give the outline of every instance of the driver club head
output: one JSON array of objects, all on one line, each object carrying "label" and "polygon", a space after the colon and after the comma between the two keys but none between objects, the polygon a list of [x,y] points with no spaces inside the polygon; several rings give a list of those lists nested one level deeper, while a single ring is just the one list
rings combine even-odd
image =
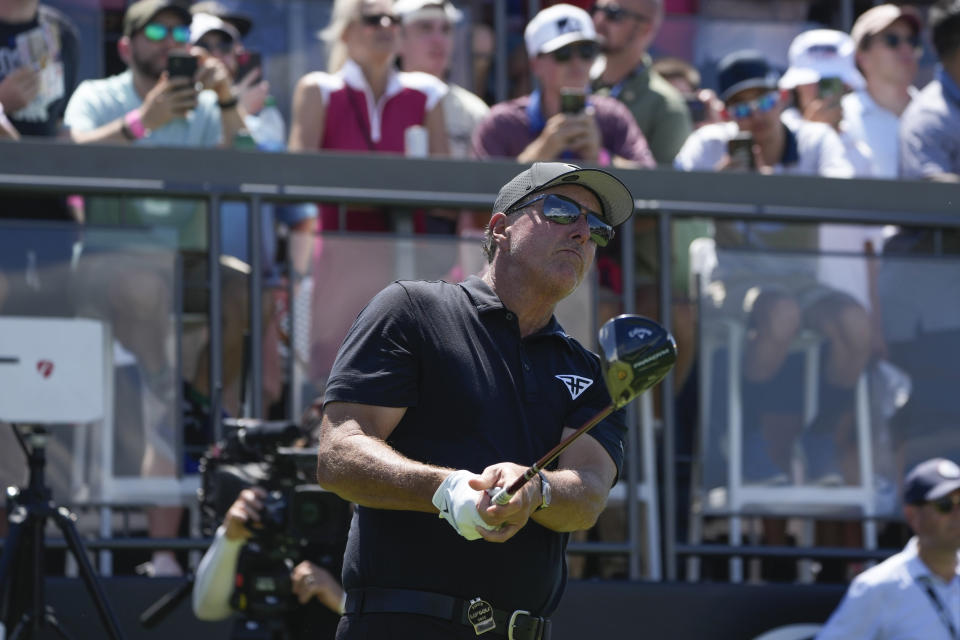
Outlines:
[{"label": "driver club head", "polygon": [[624,314],[608,320],[599,331],[599,342],[602,354],[601,362],[607,389],[616,408],[621,408],[663,379],[677,360],[677,347],[673,336],[660,324],[644,316]]}]

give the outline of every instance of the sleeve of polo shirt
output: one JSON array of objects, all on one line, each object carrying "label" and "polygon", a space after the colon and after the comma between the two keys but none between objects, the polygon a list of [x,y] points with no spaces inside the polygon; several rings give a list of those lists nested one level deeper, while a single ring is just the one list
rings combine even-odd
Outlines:
[{"label": "sleeve of polo shirt", "polygon": [[848,158],[846,150],[839,136],[831,129],[824,127],[823,136],[820,143],[818,165],[818,175],[833,178],[853,178],[855,171]]},{"label": "sleeve of polo shirt", "polygon": [[375,296],[361,312],[347,334],[337,354],[324,394],[324,403],[338,401],[390,407],[410,407],[416,405],[419,374],[419,357],[422,340],[408,292],[400,283],[393,283]]},{"label": "sleeve of polo shirt", "polygon": [[628,108],[618,100],[610,99],[611,115],[615,117],[618,125],[614,140],[620,143],[609,149],[613,154],[638,163],[643,167],[652,168],[656,166],[656,162],[645,137]]},{"label": "sleeve of polo shirt", "polygon": [[[614,483],[618,480],[622,468],[624,456],[624,441],[627,434],[624,409],[619,409],[603,420],[589,431],[586,435],[594,438],[606,451],[615,464],[617,472]],[[596,382],[589,387],[582,396],[583,400],[572,413],[567,416],[565,426],[575,429],[581,426],[599,411],[607,406],[611,400],[603,380],[602,372],[598,360],[591,375]]]},{"label": "sleeve of polo shirt", "polygon": [[903,123],[900,132],[900,175],[905,178],[928,178],[939,174],[956,172],[956,161],[958,151],[955,147],[954,139],[949,135],[945,135],[944,122],[939,121],[931,114],[916,115]]},{"label": "sleeve of polo shirt", "polygon": [[67,104],[64,116],[64,125],[68,128],[77,132],[84,132],[91,131],[105,123],[99,122],[94,105],[98,102],[96,98],[96,91],[91,81],[83,81],[75,90]]},{"label": "sleeve of polo shirt", "polygon": [[482,159],[496,157],[513,157],[518,154],[511,153],[511,144],[516,144],[515,136],[524,134],[525,124],[519,127],[510,109],[510,103],[502,103],[493,107],[490,112],[481,121],[474,130],[472,137],[472,144],[474,157]]},{"label": "sleeve of polo shirt", "polygon": [[870,584],[858,577],[851,585],[840,604],[817,636],[816,640],[869,640],[879,637],[877,625],[883,611],[880,585]]}]

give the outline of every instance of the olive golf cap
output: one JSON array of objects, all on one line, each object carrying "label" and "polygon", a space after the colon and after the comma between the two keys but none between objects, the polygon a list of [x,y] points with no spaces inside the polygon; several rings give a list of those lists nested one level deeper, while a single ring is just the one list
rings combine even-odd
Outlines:
[{"label": "olive golf cap", "polygon": [[627,187],[617,178],[611,174],[599,169],[584,168],[571,164],[555,162],[533,163],[530,168],[520,173],[501,188],[494,204],[493,212],[507,212],[522,200],[533,194],[551,187],[567,184],[579,185],[593,192],[600,202],[604,221],[615,227],[629,219],[634,209],[634,199]]}]

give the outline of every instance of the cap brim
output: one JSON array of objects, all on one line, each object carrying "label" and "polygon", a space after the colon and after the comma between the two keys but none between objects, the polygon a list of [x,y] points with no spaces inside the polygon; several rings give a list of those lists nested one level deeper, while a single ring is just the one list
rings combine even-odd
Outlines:
[{"label": "cap brim", "polygon": [[846,85],[855,90],[864,88],[865,82],[861,74],[845,65],[825,65],[819,69],[808,67],[790,67],[779,81],[779,88],[789,90],[801,85],[817,83],[821,78],[839,77]]},{"label": "cap brim", "polygon": [[567,45],[576,42],[597,42],[597,39],[581,32],[566,33],[556,38],[541,46],[537,54],[541,54],[550,53]]},{"label": "cap brim", "polygon": [[766,78],[749,78],[733,85],[723,92],[720,98],[724,102],[737,93],[748,89],[759,88],[764,88],[774,90],[778,88],[777,83],[771,81]]},{"label": "cap brim", "polygon": [[220,17],[225,22],[232,25],[238,31],[241,38],[245,37],[250,31],[253,25],[251,19],[239,14],[231,14]]},{"label": "cap brim", "polygon": [[939,484],[930,491],[924,498],[928,501],[936,500],[945,496],[960,488],[960,479],[950,481],[946,481]]},{"label": "cap brim", "polygon": [[618,226],[630,218],[634,210],[634,199],[628,188],[616,177],[604,171],[589,168],[574,170],[560,175],[536,189],[536,193],[551,187],[564,184],[574,184],[582,186],[591,190],[601,202],[605,221],[612,226]]}]

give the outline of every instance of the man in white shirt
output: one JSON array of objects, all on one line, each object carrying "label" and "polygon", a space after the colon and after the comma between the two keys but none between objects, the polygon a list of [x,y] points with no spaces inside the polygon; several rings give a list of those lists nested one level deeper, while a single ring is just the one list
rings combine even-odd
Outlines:
[{"label": "man in white shirt", "polygon": [[915,535],[902,551],[857,577],[850,586],[845,597],[818,636],[816,640],[905,640],[919,638],[926,640],[954,640],[960,628],[960,580],[957,575],[960,544],[960,468],[950,460],[935,458],[918,464],[907,476],[904,488],[904,515]]},{"label": "man in white shirt", "polygon": [[[399,45],[399,57],[404,71],[414,71],[427,73],[445,81],[449,70],[454,44],[454,27],[462,19],[462,13],[448,0],[398,0],[394,9],[401,22]],[[489,112],[489,106],[475,94],[453,83],[448,83],[449,90],[442,102],[451,156],[457,158],[470,158],[472,132],[476,126]]]},{"label": "man in white shirt", "polygon": [[866,81],[866,86],[845,96],[842,102],[845,129],[849,136],[866,144],[871,150],[870,162],[874,178],[896,178],[898,174],[898,131],[900,117],[916,92],[913,85],[917,73],[920,51],[920,19],[913,7],[884,4],[868,10],[858,18],[851,31],[856,50],[856,64]]}]

